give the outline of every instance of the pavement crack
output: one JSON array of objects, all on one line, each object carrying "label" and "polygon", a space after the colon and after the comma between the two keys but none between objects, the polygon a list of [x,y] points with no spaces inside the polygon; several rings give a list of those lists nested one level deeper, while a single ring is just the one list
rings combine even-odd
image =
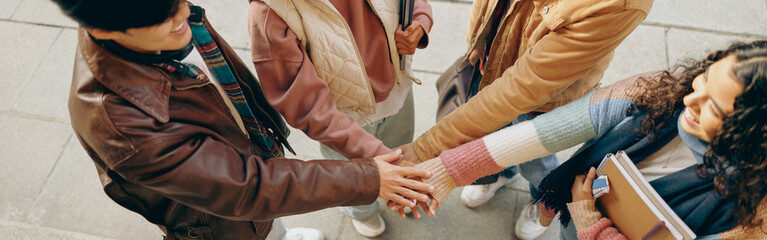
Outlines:
[{"label": "pavement crack", "polygon": [[15,117],[21,118],[38,120],[42,121],[58,123],[66,124],[70,124],[70,122],[66,120],[58,119],[51,117],[47,117],[30,114],[17,112],[13,111],[6,111],[0,110],[0,114]]},{"label": "pavement crack", "polygon": [[668,36],[668,34],[670,30],[670,28],[665,28],[664,33],[664,40],[665,54],[666,64],[667,68],[671,68],[670,64],[671,64],[670,60]]},{"label": "pavement crack", "polygon": [[11,15],[10,15],[8,19],[13,19],[11,18],[15,17],[15,14],[18,10],[22,4],[22,3],[23,2],[19,1],[16,6],[15,6],[13,11]]},{"label": "pavement crack", "polygon": [[716,30],[698,27],[677,25],[673,24],[669,24],[656,22],[651,22],[645,21],[639,25],[662,27],[669,28],[700,32],[715,34],[720,35],[726,35],[738,37],[754,38],[763,39],[767,39],[767,35],[756,34],[752,33],[741,33]]},{"label": "pavement crack", "polygon": [[35,199],[29,211],[23,219],[29,219],[34,210],[37,205],[44,190],[49,183],[50,183],[52,174],[58,166],[64,154],[67,150],[67,147],[70,143],[74,137],[73,133],[69,135],[69,136],[63,145],[61,150],[56,159],[51,169],[48,173],[45,179],[45,182],[38,191],[36,195]]},{"label": "pavement crack", "polygon": [[25,21],[21,21],[12,19],[0,19],[0,22],[4,22],[15,23],[32,25],[39,26],[50,27],[68,29],[77,29],[77,27],[68,26],[42,23]]}]

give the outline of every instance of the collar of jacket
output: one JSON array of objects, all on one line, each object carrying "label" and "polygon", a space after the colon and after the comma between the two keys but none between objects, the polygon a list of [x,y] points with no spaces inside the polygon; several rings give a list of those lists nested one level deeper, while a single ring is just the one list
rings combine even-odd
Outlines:
[{"label": "collar of jacket", "polygon": [[[125,99],[160,122],[165,123],[169,122],[169,107],[170,89],[174,85],[168,72],[153,65],[157,63],[182,59],[191,52],[194,47],[191,41],[184,49],[162,53],[158,55],[141,54],[127,49],[110,41],[95,41],[85,29],[80,26],[78,36],[78,46],[87,65],[95,79],[111,91]],[[205,22],[204,11],[200,6],[189,5],[191,14],[188,20],[192,22]]]},{"label": "collar of jacket", "polygon": [[166,123],[169,121],[169,99],[171,86],[170,77],[168,73],[154,66],[127,60],[116,55],[107,50],[92,39],[85,29],[80,27],[78,37],[78,46],[85,61],[90,71],[95,79],[111,91],[130,102],[149,115],[161,122]]},{"label": "collar of jacket", "polygon": [[139,53],[126,48],[119,44],[111,40],[100,40],[96,39],[91,36],[91,40],[111,53],[128,61],[150,65],[161,63],[165,63],[173,61],[181,61],[195,48],[191,40],[184,48],[173,51],[162,51],[158,54]]}]

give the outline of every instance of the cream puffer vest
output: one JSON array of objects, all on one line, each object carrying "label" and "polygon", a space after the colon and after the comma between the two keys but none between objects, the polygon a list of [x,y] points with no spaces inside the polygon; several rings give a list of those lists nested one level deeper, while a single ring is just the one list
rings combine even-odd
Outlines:
[{"label": "cream puffer vest", "polygon": [[307,51],[319,77],[326,81],[338,109],[355,119],[361,126],[398,113],[412,87],[411,79],[418,81],[412,77],[409,63],[405,71],[399,71],[399,57],[394,39],[394,34],[398,24],[399,15],[398,0],[366,0],[381,21],[387,37],[390,53],[390,59],[397,72],[396,84],[385,101],[376,104],[370,82],[350,28],[343,17],[335,8],[329,0],[262,0],[286,22],[288,26],[297,36]]}]

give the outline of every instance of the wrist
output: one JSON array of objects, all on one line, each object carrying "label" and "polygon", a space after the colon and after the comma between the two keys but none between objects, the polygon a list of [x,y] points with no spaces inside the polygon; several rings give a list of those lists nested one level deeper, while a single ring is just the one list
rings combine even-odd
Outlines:
[{"label": "wrist", "polygon": [[431,159],[418,164],[414,167],[426,170],[431,172],[431,177],[424,179],[423,178],[423,182],[434,186],[434,190],[431,195],[441,203],[457,186],[455,182],[443,165],[441,160],[438,156],[437,158]]},{"label": "wrist", "polygon": [[587,199],[585,200],[575,201],[571,203],[567,203],[567,207],[571,214],[573,223],[577,231],[581,231],[590,227],[597,223],[602,216],[600,212],[596,209],[595,204],[595,200],[591,199]]}]

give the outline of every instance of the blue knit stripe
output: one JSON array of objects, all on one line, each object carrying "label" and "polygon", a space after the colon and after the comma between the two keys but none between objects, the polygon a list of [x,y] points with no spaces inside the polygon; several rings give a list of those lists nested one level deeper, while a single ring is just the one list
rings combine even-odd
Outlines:
[{"label": "blue knit stripe", "polygon": [[629,108],[634,102],[633,100],[625,98],[618,98],[614,99],[608,99],[602,100],[592,103],[589,109],[589,113],[593,126],[596,131],[596,138],[600,138],[611,129],[627,117]]},{"label": "blue knit stripe", "polygon": [[584,142],[596,136],[594,125],[592,123],[588,109],[591,97],[594,93],[594,90],[586,95],[566,105],[557,108],[546,114],[541,115],[532,120],[540,141],[546,150],[553,153],[563,150]]}]

